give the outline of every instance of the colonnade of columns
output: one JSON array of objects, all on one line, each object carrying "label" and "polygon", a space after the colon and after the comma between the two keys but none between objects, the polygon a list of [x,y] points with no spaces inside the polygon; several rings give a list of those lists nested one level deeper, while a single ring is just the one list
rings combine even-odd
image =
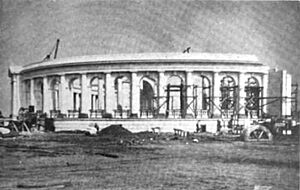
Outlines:
[{"label": "colonnade of columns", "polygon": [[[138,76],[138,72],[130,72],[130,112],[139,116],[140,106],[140,76]],[[115,94],[114,84],[115,86],[114,78],[111,72],[104,72],[104,87],[105,91],[104,100],[104,109],[106,113],[113,113],[116,105],[113,98]],[[220,88],[220,72],[212,72],[212,90],[210,106],[210,111],[213,117],[220,117],[220,108],[217,107],[220,105],[220,95],[221,97]],[[157,74],[157,90],[159,114],[165,114],[166,109],[166,105],[163,105],[166,99],[166,90],[167,80],[166,71],[159,71]],[[81,83],[81,95],[80,104],[82,113],[89,113],[90,105],[90,93],[88,87],[90,85],[90,81],[88,80],[87,73],[83,73],[79,76]],[[68,103],[72,97],[69,97],[67,92],[68,88],[68,81],[66,75],[58,75],[60,81],[59,90],[59,108],[61,113],[67,113]],[[19,74],[14,74],[11,78],[12,90],[12,112],[13,116],[17,116],[18,110],[21,106],[20,99],[20,87],[21,83]],[[238,84],[239,88],[238,99],[238,110],[241,115],[245,114],[245,110],[243,106],[245,105],[245,86],[246,78],[244,72],[238,72]],[[43,112],[49,113],[51,107],[51,88],[49,84],[49,77],[47,76],[42,77],[43,85],[42,91],[43,97],[42,104]],[[191,87],[194,83],[194,78],[193,71],[185,71],[185,84],[187,87],[186,93],[187,99],[187,105],[193,100],[193,90]],[[33,77],[30,81],[30,104],[35,105],[34,94],[34,80]],[[268,74],[262,75],[263,91],[263,95],[266,96],[267,92],[268,78]],[[192,109],[187,109],[187,114],[192,114]],[[264,106],[264,112],[266,109]]]}]

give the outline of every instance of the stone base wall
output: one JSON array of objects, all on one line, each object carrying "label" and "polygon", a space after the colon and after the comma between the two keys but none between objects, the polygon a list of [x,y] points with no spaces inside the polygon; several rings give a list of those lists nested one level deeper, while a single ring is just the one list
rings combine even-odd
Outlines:
[{"label": "stone base wall", "polygon": [[[165,119],[157,119],[153,120],[149,119],[110,119],[104,120],[94,119],[55,119],[54,123],[55,131],[67,131],[82,130],[88,126],[93,126],[97,123],[100,130],[111,125],[117,124],[121,124],[125,128],[131,131],[131,132],[152,131],[152,128],[160,127],[161,132],[174,132],[174,128],[179,129],[190,132],[196,132],[196,125],[198,121],[194,119],[179,119],[175,120]],[[207,119],[205,120],[201,120],[198,125],[206,125],[206,131],[208,132],[215,133],[217,129],[217,119]]]}]

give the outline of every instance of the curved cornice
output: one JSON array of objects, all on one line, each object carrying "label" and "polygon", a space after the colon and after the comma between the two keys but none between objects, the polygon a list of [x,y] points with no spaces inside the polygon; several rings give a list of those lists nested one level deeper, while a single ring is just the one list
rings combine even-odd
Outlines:
[{"label": "curved cornice", "polygon": [[89,73],[94,72],[127,72],[150,71],[158,71],[162,70],[171,71],[196,71],[235,72],[241,72],[245,70],[258,73],[268,73],[269,67],[260,63],[257,57],[253,55],[237,54],[224,54],[202,53],[141,53],[139,54],[121,54],[99,55],[94,55],[74,57],[63,58],[52,60],[50,60],[29,64],[20,68],[10,68],[11,73],[18,74],[24,74],[24,77],[34,77],[59,74],[68,74],[85,72]]},{"label": "curved cornice", "polygon": [[143,53],[138,54],[120,54],[98,55],[93,55],[73,57],[63,58],[52,60],[45,61],[34,63],[29,64],[23,67],[23,70],[30,70],[34,68],[45,67],[63,66],[86,63],[95,63],[99,64],[104,63],[102,64],[109,63],[129,63],[152,62],[202,62],[211,63],[215,62],[220,63],[233,63],[262,65],[259,61],[257,57],[253,55],[239,54],[224,54],[202,53]]}]

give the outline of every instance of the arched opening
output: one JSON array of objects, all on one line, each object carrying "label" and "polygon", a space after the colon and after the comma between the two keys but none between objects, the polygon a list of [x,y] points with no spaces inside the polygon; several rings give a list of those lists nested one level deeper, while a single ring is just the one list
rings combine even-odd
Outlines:
[{"label": "arched opening", "polygon": [[205,76],[201,76],[202,78],[202,110],[208,110],[210,109],[211,95],[211,87],[210,80]]},{"label": "arched opening", "polygon": [[185,110],[186,96],[186,88],[183,84],[183,80],[178,76],[174,75],[175,76],[171,76],[168,80],[167,90],[167,96],[166,101],[167,105],[166,112],[166,117],[176,118],[180,118],[185,116],[186,108]]},{"label": "arched opening", "polygon": [[81,82],[79,78],[74,78],[70,80],[70,84],[69,85],[72,96],[72,103],[73,103],[72,105],[73,111],[80,112],[81,108]]},{"label": "arched opening", "polygon": [[91,107],[90,105],[91,110],[103,110],[104,108],[104,80],[102,78],[96,77],[92,79],[90,84],[91,88]]},{"label": "arched opening", "polygon": [[195,85],[193,89],[194,90],[193,94],[196,99],[194,106],[195,108],[195,117],[200,118],[208,118],[209,116],[209,112],[211,105],[211,83],[208,77],[203,75],[200,76],[195,78],[195,82],[194,80]]},{"label": "arched opening", "polygon": [[91,117],[102,117],[104,110],[104,101],[105,96],[104,85],[104,79],[103,79],[99,77],[95,77],[91,80],[90,84],[91,88],[90,99],[91,97],[91,102],[90,109]]},{"label": "arched opening", "polygon": [[247,79],[246,86],[245,85],[246,99],[245,97],[246,104],[245,108],[246,116],[248,116],[252,118],[257,118],[260,114],[260,95],[262,91],[262,87],[259,87],[259,83],[257,79],[255,77],[251,77]]},{"label": "arched opening", "polygon": [[221,88],[220,86],[221,94],[220,106],[222,110],[225,117],[230,117],[233,113],[234,112],[237,100],[237,90],[238,88],[234,79],[230,76],[225,76],[221,81]]},{"label": "arched opening", "polygon": [[117,118],[125,118],[129,117],[130,113],[130,91],[131,93],[130,84],[130,79],[126,76],[120,76],[115,79],[115,87],[116,105],[115,110],[114,110],[116,119]]},{"label": "arched opening", "polygon": [[50,85],[51,95],[52,105],[51,109],[55,111],[59,111],[59,87],[60,83],[58,79],[53,79]]},{"label": "arched opening", "polygon": [[154,91],[150,83],[143,79],[141,88],[142,87],[140,91],[140,105],[141,117],[152,118],[154,113]]},{"label": "arched opening", "polygon": [[25,80],[24,83],[24,87],[25,97],[24,106],[27,107],[30,105],[30,99],[31,101],[30,92],[31,85],[30,84],[30,80]]},{"label": "arched opening", "polygon": [[35,104],[37,112],[42,111],[43,111],[43,81],[41,80],[37,80],[34,87]]}]

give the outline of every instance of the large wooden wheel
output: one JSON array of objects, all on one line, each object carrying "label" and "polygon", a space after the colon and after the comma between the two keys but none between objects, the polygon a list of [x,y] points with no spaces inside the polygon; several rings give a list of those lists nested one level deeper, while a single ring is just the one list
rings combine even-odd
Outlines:
[{"label": "large wooden wheel", "polygon": [[243,137],[244,141],[271,141],[273,140],[273,136],[270,130],[265,127],[261,125],[253,125],[246,127],[243,131]]}]

